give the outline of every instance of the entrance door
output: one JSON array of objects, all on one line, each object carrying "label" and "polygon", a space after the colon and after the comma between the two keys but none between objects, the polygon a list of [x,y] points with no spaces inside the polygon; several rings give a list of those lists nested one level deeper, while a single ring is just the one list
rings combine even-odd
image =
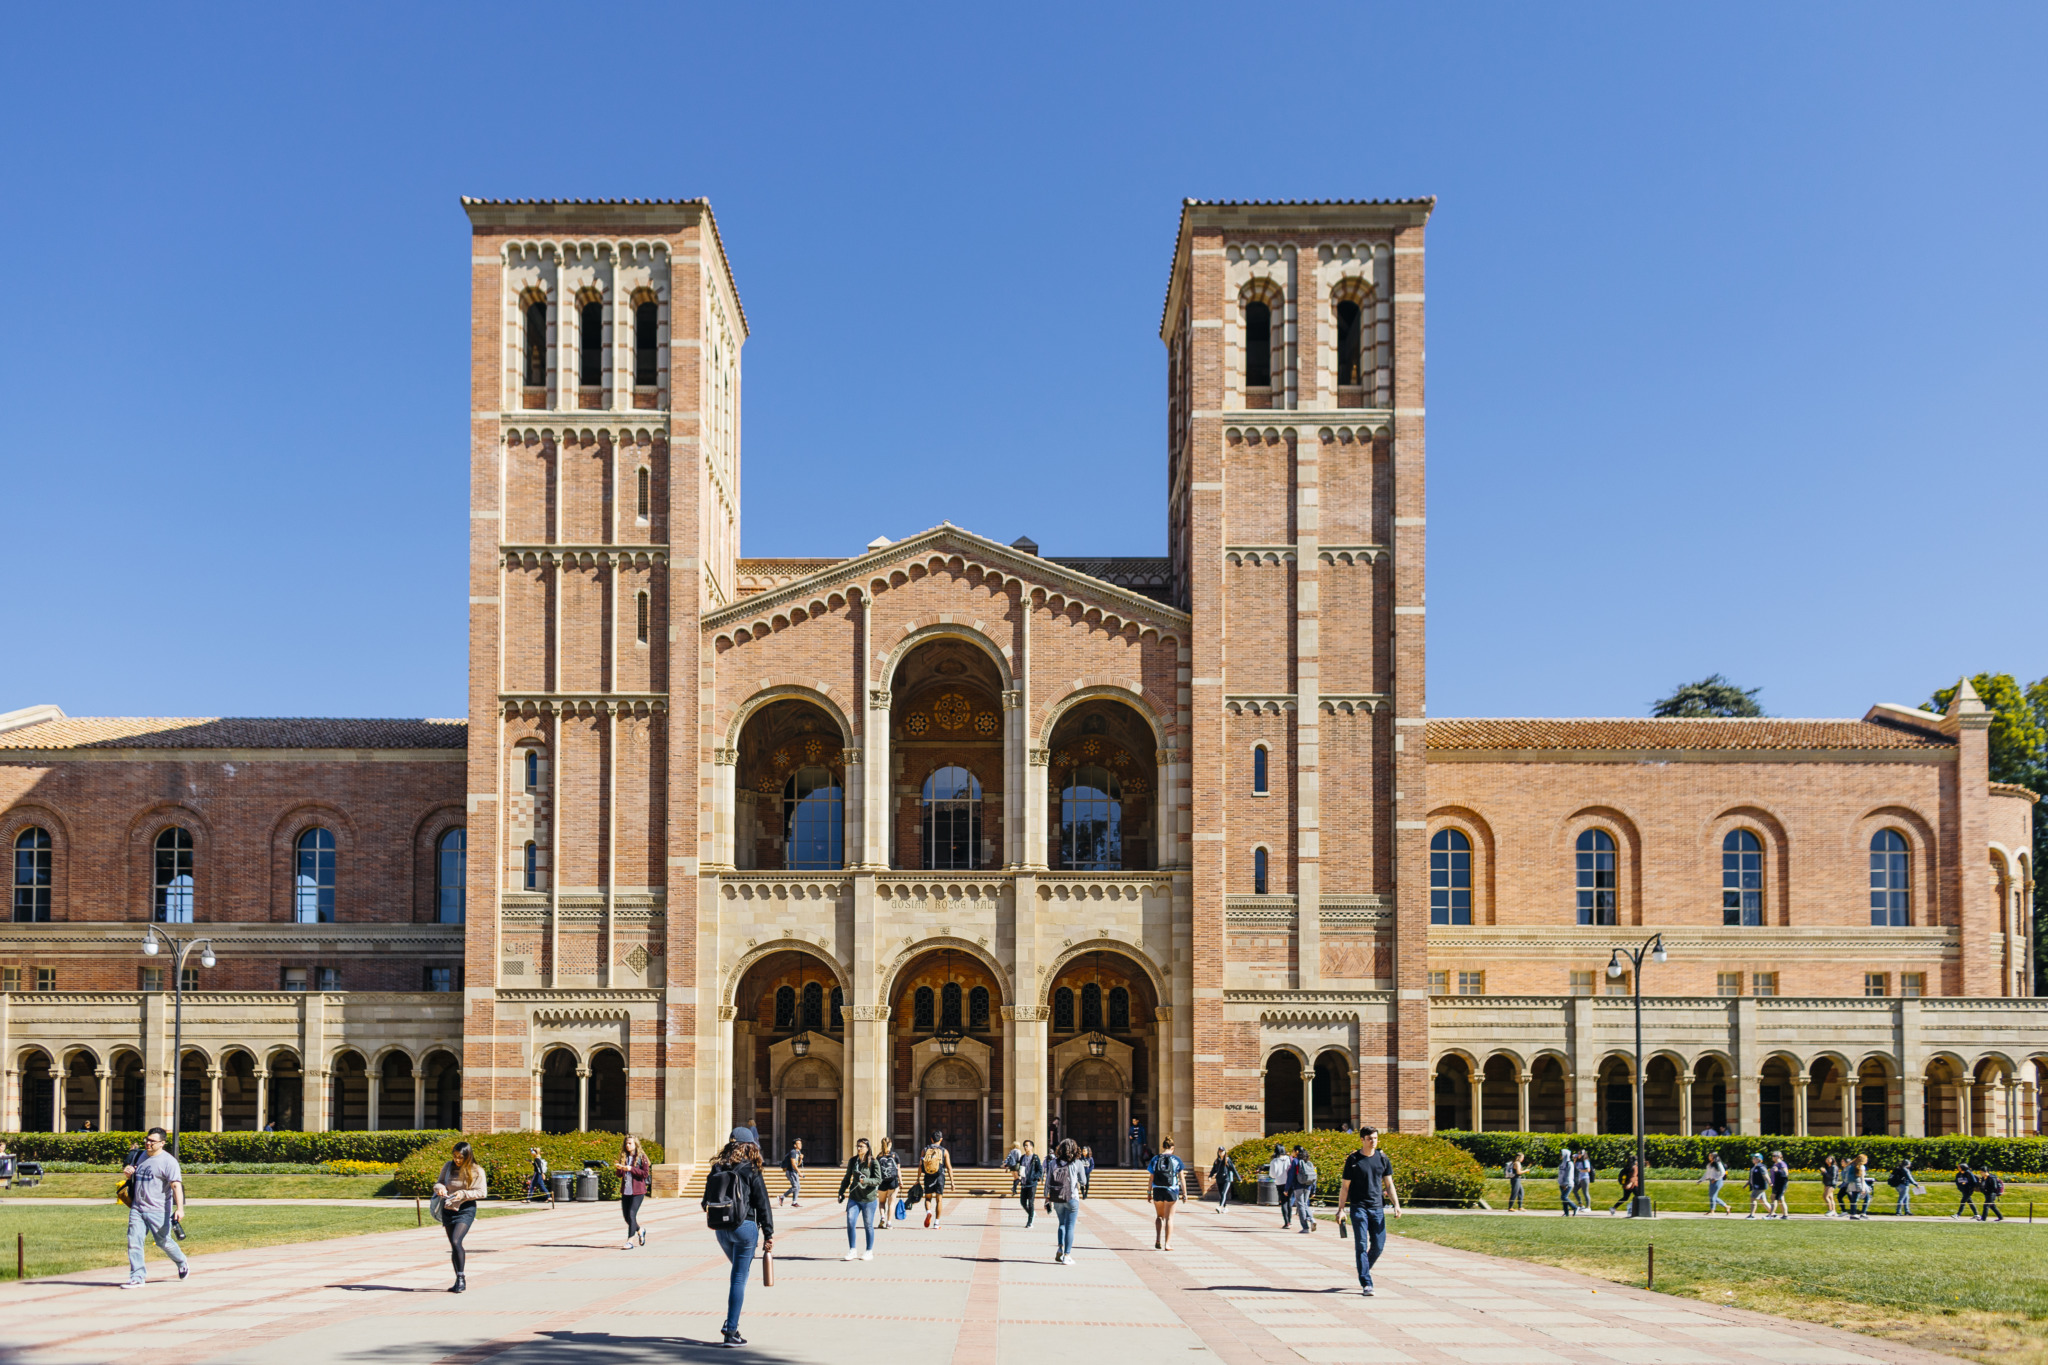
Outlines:
[{"label": "entrance door", "polygon": [[1118,1105],[1116,1101],[1092,1101],[1066,1100],[1063,1106],[1063,1136],[1074,1141],[1079,1146],[1092,1147],[1097,1165],[1103,1167],[1119,1167],[1124,1165],[1124,1155],[1117,1128]]},{"label": "entrance door", "polygon": [[837,1145],[839,1131],[837,1099],[789,1099],[784,1101],[784,1151],[792,1139],[803,1139],[806,1166],[835,1165],[840,1161]]},{"label": "entrance door", "polygon": [[917,1148],[920,1152],[934,1131],[945,1132],[945,1145],[955,1166],[980,1165],[981,1150],[979,1145],[978,1118],[979,1104],[977,1100],[944,1100],[928,1099],[925,1103],[925,1132],[918,1137]]}]

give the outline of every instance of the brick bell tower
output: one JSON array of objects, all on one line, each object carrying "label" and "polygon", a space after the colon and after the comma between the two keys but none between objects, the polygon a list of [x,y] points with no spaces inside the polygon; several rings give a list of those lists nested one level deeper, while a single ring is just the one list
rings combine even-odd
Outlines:
[{"label": "brick bell tower", "polygon": [[707,201],[463,201],[473,229],[469,722],[464,1124],[474,1130],[609,1125],[670,1142],[671,1159],[685,1159],[696,1101],[694,963],[702,749],[699,732],[699,616],[730,599],[738,547],[740,354],[747,326]]},{"label": "brick bell tower", "polygon": [[1169,551],[1176,596],[1196,620],[1188,699],[1192,707],[1194,1060],[1198,1147],[1262,1136],[1268,1107],[1277,1116],[1319,1103],[1309,1092],[1275,1094],[1265,1074],[1277,1051],[1312,1059],[1320,1046],[1354,1047],[1360,1069],[1329,1119],[1413,1130],[1429,1128],[1424,723],[1424,563],[1423,238],[1434,200],[1282,204],[1186,201],[1162,326],[1169,362]]}]

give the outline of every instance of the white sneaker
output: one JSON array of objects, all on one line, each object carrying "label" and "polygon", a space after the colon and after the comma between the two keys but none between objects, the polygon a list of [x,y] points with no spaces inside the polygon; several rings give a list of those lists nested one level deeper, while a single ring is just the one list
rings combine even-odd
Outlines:
[{"label": "white sneaker", "polygon": [[841,1260],[850,1261],[858,1259],[858,1253],[854,1248],[849,1248]]},{"label": "white sneaker", "polygon": [[146,1281],[140,1280],[130,1280],[123,1283],[120,1287],[124,1289],[131,1289],[145,1287]]},{"label": "white sneaker", "polygon": [[864,1261],[872,1261],[874,1258],[873,1250],[864,1250],[861,1254],[860,1259]]}]

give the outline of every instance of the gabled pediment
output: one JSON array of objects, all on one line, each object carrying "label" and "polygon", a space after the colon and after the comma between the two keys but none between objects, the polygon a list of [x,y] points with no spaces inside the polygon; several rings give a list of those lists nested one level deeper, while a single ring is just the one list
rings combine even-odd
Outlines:
[{"label": "gabled pediment", "polygon": [[877,597],[893,588],[940,569],[953,568],[1020,584],[1027,598],[1040,598],[1055,609],[1076,603],[1113,630],[1127,626],[1185,639],[1191,617],[1139,593],[946,523],[920,534],[832,564],[704,614],[701,625],[706,634],[736,642],[774,628],[778,619],[785,623],[844,606],[853,596]]}]

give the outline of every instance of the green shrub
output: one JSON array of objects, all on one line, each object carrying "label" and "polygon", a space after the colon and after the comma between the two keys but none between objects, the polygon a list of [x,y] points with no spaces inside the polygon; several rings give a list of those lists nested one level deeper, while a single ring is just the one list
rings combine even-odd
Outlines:
[{"label": "green shrub", "polygon": [[[585,1160],[600,1160],[607,1164],[599,1171],[600,1199],[618,1199],[622,1180],[609,1164],[618,1159],[623,1136],[608,1132],[580,1132],[564,1134],[544,1134],[528,1131],[514,1131],[468,1136],[478,1163],[484,1167],[491,1194],[505,1198],[518,1198],[531,1175],[529,1149],[539,1147],[552,1173],[568,1171],[580,1174]],[[451,1133],[411,1154],[397,1169],[396,1188],[401,1195],[430,1195],[455,1142],[464,1136]],[[651,1163],[661,1163],[665,1157],[660,1143],[643,1140],[641,1145]]]},{"label": "green shrub", "polygon": [[[1381,1133],[1380,1147],[1391,1159],[1396,1190],[1404,1204],[1468,1206],[1482,1198],[1485,1172],[1471,1155],[1449,1143],[1423,1134]],[[1328,1203],[1336,1198],[1346,1157],[1358,1150],[1357,1134],[1329,1131],[1277,1134],[1239,1144],[1227,1154],[1243,1178],[1254,1181],[1267,1168],[1274,1145],[1284,1146],[1291,1154],[1294,1145],[1301,1145],[1317,1168],[1316,1201]]]},{"label": "green shrub", "polygon": [[[313,1132],[191,1131],[179,1135],[181,1160],[201,1164],[254,1162],[315,1164],[335,1160],[373,1161],[394,1166],[427,1144],[452,1142],[457,1134],[442,1130],[386,1130]],[[119,1162],[143,1141],[141,1132],[0,1134],[10,1151],[29,1160],[60,1160],[102,1164]]]},{"label": "green shrub", "polygon": [[[2009,1173],[2048,1172],[2048,1138],[1910,1137],[1802,1137],[1740,1135],[1711,1138],[1650,1135],[1644,1141],[1650,1166],[1699,1170],[1710,1152],[1718,1151],[1730,1165],[1746,1165],[1749,1153],[1783,1151],[1789,1167],[1816,1170],[1827,1156],[1852,1158],[1859,1153],[1867,1155],[1872,1167],[1887,1171],[1909,1156],[1917,1169],[1952,1169],[1961,1162]],[[1545,1134],[1489,1131],[1481,1133],[1445,1130],[1436,1136],[1470,1153],[1490,1172],[1498,1170],[1518,1150],[1532,1168],[1557,1165],[1561,1145],[1589,1149],[1596,1167],[1610,1170],[1635,1157],[1635,1137],[1627,1134]]]}]

